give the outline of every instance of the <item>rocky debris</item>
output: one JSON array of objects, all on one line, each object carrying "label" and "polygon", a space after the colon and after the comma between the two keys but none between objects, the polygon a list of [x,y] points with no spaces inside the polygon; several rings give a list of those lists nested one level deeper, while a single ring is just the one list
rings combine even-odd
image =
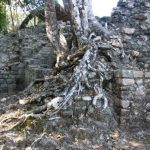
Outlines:
[{"label": "rocky debris", "polygon": [[131,35],[135,33],[135,28],[124,28],[123,27],[122,32],[126,34]]},{"label": "rocky debris", "polygon": [[[116,26],[114,27],[118,27],[118,33],[123,33],[119,35],[121,35],[123,43],[123,47],[127,55],[131,55],[133,57],[132,60],[135,59],[136,59],[136,65],[139,65],[141,69],[149,69],[150,67],[149,57],[148,59],[147,56],[149,56],[150,52],[149,49],[150,45],[149,40],[149,26],[150,22],[149,13],[149,7],[147,7],[147,4],[150,2],[144,1],[138,1],[134,0],[122,1],[120,0],[118,3],[118,7],[115,9],[114,10],[111,17],[111,22]],[[136,54],[135,52],[136,50]]]}]

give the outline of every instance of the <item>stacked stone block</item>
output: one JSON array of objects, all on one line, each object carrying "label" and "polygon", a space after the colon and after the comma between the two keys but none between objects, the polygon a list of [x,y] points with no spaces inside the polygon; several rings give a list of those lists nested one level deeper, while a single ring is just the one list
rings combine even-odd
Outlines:
[{"label": "stacked stone block", "polygon": [[150,69],[150,48],[149,50],[150,44],[149,40],[150,30],[150,2],[146,0],[120,0],[118,3],[118,7],[114,9],[114,10],[111,17],[111,22],[116,25],[117,28],[118,26],[117,32],[121,34],[123,44],[123,48],[128,56],[128,57],[132,57],[138,66],[139,67],[145,69]]},{"label": "stacked stone block", "polygon": [[15,76],[15,72],[11,72],[11,73],[8,71],[6,71],[0,70],[0,97],[8,96],[9,94],[13,94],[15,91],[16,87]]},{"label": "stacked stone block", "polygon": [[146,110],[146,106],[150,107],[149,106],[149,100],[147,100],[145,99],[149,97],[149,94],[147,90],[147,81],[150,80],[150,77],[148,76],[147,76],[150,72],[146,72],[137,70],[117,70],[114,72],[115,82],[115,90],[117,94],[117,98],[115,100],[115,109],[120,119],[120,125],[124,127],[136,127],[143,126],[146,124],[147,124],[149,113],[147,108]]},{"label": "stacked stone block", "polygon": [[4,69],[1,69],[0,72],[0,98],[14,94],[18,91],[22,90],[24,87],[24,68],[25,70],[24,64],[20,63],[16,64],[14,64]]},{"label": "stacked stone block", "polygon": [[[44,25],[39,25],[39,26],[32,28],[28,28],[21,30],[16,31],[18,32],[13,32],[6,35],[0,35],[0,69],[1,67],[0,76],[0,98],[3,97],[13,94],[19,91],[21,91],[27,86],[28,86],[31,81],[37,78],[42,78],[47,75],[54,63],[54,60],[53,51],[51,50],[49,42],[47,38]],[[4,76],[6,71],[8,75]],[[13,86],[12,86],[10,82],[12,82]]]}]

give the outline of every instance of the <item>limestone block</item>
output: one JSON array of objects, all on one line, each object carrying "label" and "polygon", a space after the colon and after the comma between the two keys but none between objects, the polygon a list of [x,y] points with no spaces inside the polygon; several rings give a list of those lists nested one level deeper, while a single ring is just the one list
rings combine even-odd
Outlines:
[{"label": "limestone block", "polygon": [[137,87],[136,91],[136,95],[140,96],[141,95],[145,96],[144,95],[146,94],[146,90],[144,86],[142,85],[141,85]]},{"label": "limestone block", "polygon": [[146,78],[150,78],[150,72],[145,72],[145,76]]},{"label": "limestone block", "polygon": [[12,94],[16,91],[15,90],[14,88],[10,88],[9,86],[8,90],[8,94]]},{"label": "limestone block", "polygon": [[15,77],[15,75],[11,74],[9,74],[8,79],[14,79]]},{"label": "limestone block", "polygon": [[146,108],[147,111],[150,111],[150,103],[147,103]]},{"label": "limestone block", "polygon": [[144,21],[148,19],[148,14],[146,13],[140,13],[135,15],[135,19],[139,20]]},{"label": "limestone block", "polygon": [[149,121],[150,121],[150,114],[149,114],[146,116],[146,120]]},{"label": "limestone block", "polygon": [[9,87],[9,84],[11,84],[15,82],[14,79],[7,79],[7,83]]},{"label": "limestone block", "polygon": [[130,101],[126,100],[121,100],[121,107],[124,108],[128,108],[130,105]]},{"label": "limestone block", "polygon": [[137,85],[142,85],[143,83],[143,79],[136,79],[135,81]]},{"label": "limestone block", "polygon": [[81,100],[87,101],[91,101],[93,99],[89,96],[85,96],[81,98],[83,99]]},{"label": "limestone block", "polygon": [[50,109],[53,107],[55,109],[57,109],[59,105],[63,100],[63,97],[57,97],[53,99],[49,102],[48,101],[47,108]]},{"label": "limestone block", "polygon": [[127,109],[121,109],[121,116],[128,116],[130,111]]},{"label": "limestone block", "polygon": [[1,88],[7,88],[8,86],[8,85],[4,83],[0,85]]},{"label": "limestone block", "polygon": [[4,83],[5,82],[4,79],[0,79],[0,85]]},{"label": "limestone block", "polygon": [[122,32],[126,34],[131,35],[135,33],[136,29],[134,28],[122,28]]},{"label": "limestone block", "polygon": [[8,88],[6,87],[2,87],[1,89],[1,93],[8,93]]},{"label": "limestone block", "polygon": [[122,43],[121,43],[117,40],[116,39],[112,39],[111,42],[111,44],[112,46],[121,48],[122,47]]},{"label": "limestone block", "polygon": [[134,78],[142,78],[144,73],[142,72],[144,71],[133,71]]},{"label": "limestone block", "polygon": [[123,91],[128,91],[132,92],[136,90],[136,87],[135,86],[127,85],[127,86],[120,84],[118,84],[116,88],[115,86],[116,90]]},{"label": "limestone block", "polygon": [[131,70],[117,70],[115,71],[114,72],[114,76],[120,78],[133,78],[133,71]]},{"label": "limestone block", "polygon": [[122,78],[121,80],[121,78],[117,80],[117,83],[125,86],[132,85],[134,85],[135,81],[136,80],[132,79]]},{"label": "limestone block", "polygon": [[133,93],[129,90],[127,91],[120,91],[120,98],[125,100],[129,100],[133,99]]},{"label": "limestone block", "polygon": [[104,44],[100,44],[99,47],[100,50],[110,50],[111,48],[111,46],[107,44],[103,43]]},{"label": "limestone block", "polygon": [[147,1],[145,1],[145,6],[149,8],[150,8],[150,3]]}]

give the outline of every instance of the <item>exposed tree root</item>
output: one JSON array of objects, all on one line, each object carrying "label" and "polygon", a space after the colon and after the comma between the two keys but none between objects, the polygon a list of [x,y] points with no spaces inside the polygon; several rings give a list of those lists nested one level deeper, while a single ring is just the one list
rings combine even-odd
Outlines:
[{"label": "exposed tree root", "polygon": [[[14,116],[7,118],[3,119],[0,123],[0,126],[3,126],[4,127],[3,130],[0,131],[0,133],[8,132],[8,131],[12,130],[25,123],[26,120],[31,117],[35,118],[39,118],[38,119],[46,115],[43,114],[24,114],[19,117],[12,117]],[[15,119],[18,121],[14,122],[16,123],[12,125],[8,124],[8,120],[10,122],[13,120]],[[7,127],[7,129],[4,128]]]},{"label": "exposed tree root", "polygon": [[[102,106],[104,110],[108,105],[108,102],[106,97],[103,91],[102,84],[105,77],[105,71],[107,71],[107,65],[102,63],[101,60],[97,61],[96,62],[96,57],[98,53],[98,48],[96,42],[91,38],[92,36],[87,39],[89,42],[88,46],[86,47],[86,51],[83,57],[80,61],[80,62],[79,66],[76,67],[71,79],[72,83],[71,81],[72,84],[68,86],[64,92],[63,94],[62,92],[63,97],[64,97],[62,101],[60,101],[57,108],[55,113],[59,111],[62,108],[68,103],[73,100],[75,96],[80,94],[85,88],[93,89],[95,92],[96,94],[93,100],[93,105],[97,106],[97,101],[101,101],[101,99],[104,99],[104,105]],[[89,71],[95,72],[95,73],[99,75],[99,84],[95,85],[94,89],[92,87],[88,78]],[[83,87],[83,83],[85,84]],[[75,56],[76,58],[76,55]]]},{"label": "exposed tree root", "polygon": [[32,149],[33,146],[34,148],[35,143],[41,140],[43,137],[44,135],[45,137],[46,133],[42,133],[39,138],[35,139],[33,143],[32,141],[32,144],[28,147]]}]

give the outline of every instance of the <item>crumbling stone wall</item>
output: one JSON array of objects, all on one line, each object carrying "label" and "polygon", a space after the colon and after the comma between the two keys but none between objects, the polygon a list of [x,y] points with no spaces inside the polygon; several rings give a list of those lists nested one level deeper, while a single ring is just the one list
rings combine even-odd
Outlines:
[{"label": "crumbling stone wall", "polygon": [[1,69],[0,72],[0,98],[4,97],[17,93],[19,91],[24,89],[25,88],[24,83],[24,72],[25,68],[24,64],[20,63],[19,64],[15,64],[4,70],[5,69]]},{"label": "crumbling stone wall", "polygon": [[0,70],[0,97],[7,96],[8,96],[8,92],[9,94],[13,94],[15,92],[16,86],[15,77],[15,73],[13,72],[11,72],[11,74],[7,71]]},{"label": "crumbling stone wall", "polygon": [[123,45],[123,49],[126,55],[124,59],[127,67],[121,70],[122,69],[114,71],[115,83],[114,87],[118,98],[115,101],[116,112],[120,118],[120,124],[125,127],[139,127],[144,126],[149,124],[150,120],[150,91],[149,93],[150,86],[149,81],[150,83],[150,40],[149,36],[150,32],[150,2],[146,0],[120,0],[117,8],[115,8],[111,18],[111,23],[113,23],[115,27],[116,32],[121,36]]},{"label": "crumbling stone wall", "polygon": [[49,42],[46,36],[45,28],[44,24],[36,27],[23,29],[16,32],[13,32],[6,35],[0,35],[0,69],[1,67],[0,76],[0,98],[3,97],[17,93],[19,91],[21,91],[30,84],[30,82],[37,78],[44,78],[50,72],[50,68],[53,66],[54,62],[54,55],[52,50],[49,44]]},{"label": "crumbling stone wall", "polygon": [[115,99],[115,107],[116,112],[120,118],[120,125],[126,127],[136,127],[143,126],[147,125],[150,119],[149,108],[149,103],[148,99],[149,95],[147,82],[150,78],[150,72],[145,71],[133,70],[116,70],[114,74],[115,78],[115,85],[117,85],[115,88],[115,92],[116,92],[118,96],[119,97]]},{"label": "crumbling stone wall", "polygon": [[149,60],[150,54],[150,48],[149,50],[150,44],[150,37],[149,39],[150,31],[150,2],[146,0],[120,0],[118,3],[118,7],[114,9],[114,13],[113,11],[111,18],[111,21],[115,26],[117,33],[122,36],[123,47],[130,60],[131,62],[132,60],[132,64],[133,68],[135,66],[142,69],[146,69],[149,70],[150,68],[150,58]]}]

